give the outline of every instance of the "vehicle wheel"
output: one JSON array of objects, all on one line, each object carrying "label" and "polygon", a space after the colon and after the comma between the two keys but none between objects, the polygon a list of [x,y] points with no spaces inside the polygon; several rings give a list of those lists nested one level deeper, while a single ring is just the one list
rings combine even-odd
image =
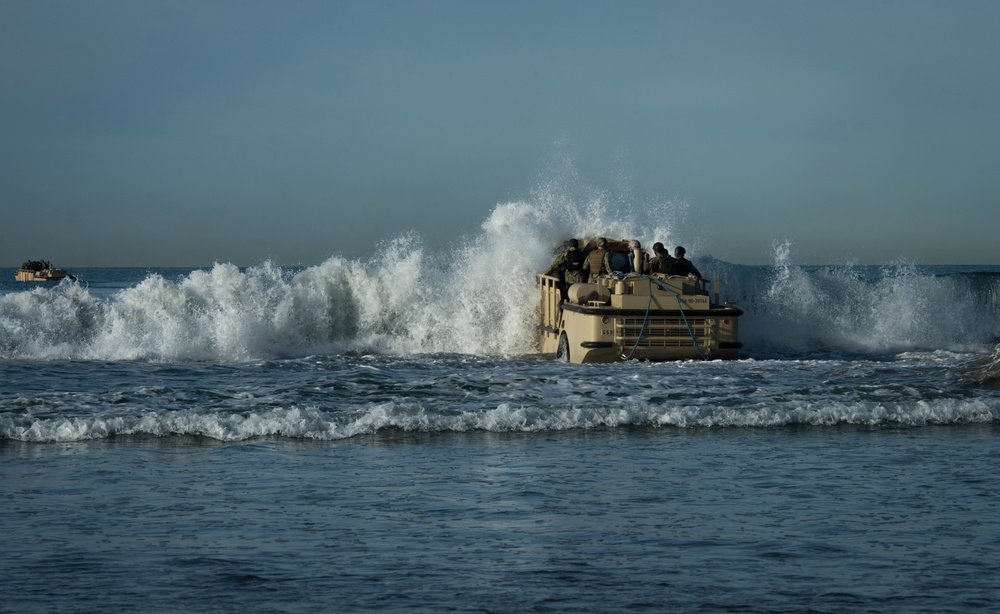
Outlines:
[{"label": "vehicle wheel", "polygon": [[556,354],[556,359],[561,361],[568,362],[570,361],[569,350],[569,345],[568,338],[564,332],[560,337],[558,347]]}]

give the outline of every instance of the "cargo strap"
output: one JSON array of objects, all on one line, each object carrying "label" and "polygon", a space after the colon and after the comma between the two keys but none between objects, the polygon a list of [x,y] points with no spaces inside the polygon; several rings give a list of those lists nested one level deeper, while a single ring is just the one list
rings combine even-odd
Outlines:
[{"label": "cargo strap", "polygon": [[649,282],[649,298],[643,323],[634,345],[632,349],[624,359],[629,361],[636,350],[644,332],[648,319],[652,301],[652,283],[655,282],[662,289],[672,294],[676,299],[680,313],[691,338],[695,348],[702,359],[708,360],[708,358],[701,349],[699,345],[696,337],[686,317],[679,295],[670,288],[651,276],[645,275],[641,275]]}]

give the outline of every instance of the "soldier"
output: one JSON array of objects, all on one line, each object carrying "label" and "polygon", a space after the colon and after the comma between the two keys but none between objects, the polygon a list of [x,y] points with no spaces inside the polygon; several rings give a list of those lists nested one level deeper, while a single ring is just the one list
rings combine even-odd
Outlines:
[{"label": "soldier", "polygon": [[574,238],[567,242],[568,250],[556,258],[544,275],[556,276],[560,277],[560,288],[563,301],[567,300],[568,286],[575,283],[581,283],[583,279],[584,256],[578,247],[578,241]]},{"label": "soldier", "polygon": [[597,240],[597,246],[588,255],[584,263],[583,268],[584,272],[588,273],[588,281],[591,283],[596,283],[598,275],[609,274],[611,269],[604,267],[607,253],[607,241],[604,237]]},{"label": "soldier", "polygon": [[650,272],[668,275],[675,275],[675,261],[669,254],[662,243],[658,242],[652,246],[654,255],[650,263]]},{"label": "soldier", "polygon": [[684,276],[691,275],[701,278],[702,276],[696,267],[688,260],[684,257],[686,252],[686,251],[683,247],[679,246],[675,248],[674,256],[675,258],[675,274]]},{"label": "soldier", "polygon": [[[633,239],[628,242],[630,252],[628,260],[633,273],[648,274],[650,271],[650,257],[648,253],[642,249],[640,241]],[[635,255],[636,250],[640,253],[637,261]]]}]

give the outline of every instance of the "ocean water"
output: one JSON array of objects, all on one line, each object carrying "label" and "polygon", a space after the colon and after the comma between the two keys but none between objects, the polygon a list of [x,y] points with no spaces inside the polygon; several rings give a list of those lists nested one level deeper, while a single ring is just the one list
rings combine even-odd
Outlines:
[{"label": "ocean water", "polygon": [[[694,260],[705,276],[722,280],[723,298],[741,306],[742,357],[736,361],[570,365],[537,354],[534,345],[535,272],[545,269],[566,229],[597,233],[575,216],[515,203],[498,207],[477,235],[441,255],[411,236],[396,237],[368,261],[335,257],[309,267],[215,265],[201,269],[72,269],[79,279],[46,286],[15,283],[12,269],[0,269],[0,580],[3,612],[451,611],[538,612],[978,612],[1000,611],[1000,274],[998,266],[929,267],[910,264],[803,266],[790,265],[789,246],[777,245],[771,266],[744,266],[705,256]],[[667,238],[664,228],[643,235],[624,226],[604,235]],[[503,240],[513,231],[521,238],[515,249]]]}]

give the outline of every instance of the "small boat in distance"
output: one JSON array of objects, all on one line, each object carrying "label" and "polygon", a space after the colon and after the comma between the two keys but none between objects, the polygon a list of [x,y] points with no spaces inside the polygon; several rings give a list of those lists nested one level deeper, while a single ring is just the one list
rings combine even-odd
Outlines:
[{"label": "small boat in distance", "polygon": [[43,261],[27,261],[22,264],[15,274],[15,280],[20,281],[58,281],[68,277],[72,280],[76,278],[63,269],[53,267],[50,262],[42,260]]},{"label": "small boat in distance", "polygon": [[[599,275],[591,283],[575,283],[566,287],[559,278],[544,274],[537,275],[540,294],[538,333],[540,352],[553,355],[559,360],[577,363],[602,363],[633,359],[650,361],[734,359],[742,345],[738,339],[738,319],[744,312],[730,304],[719,304],[719,281],[711,282],[692,275],[673,275],[613,272]],[[632,270],[642,270],[642,249],[631,250],[626,240],[605,241],[608,253],[634,259]],[[594,248],[594,240],[586,240],[583,247],[585,254]]]}]

